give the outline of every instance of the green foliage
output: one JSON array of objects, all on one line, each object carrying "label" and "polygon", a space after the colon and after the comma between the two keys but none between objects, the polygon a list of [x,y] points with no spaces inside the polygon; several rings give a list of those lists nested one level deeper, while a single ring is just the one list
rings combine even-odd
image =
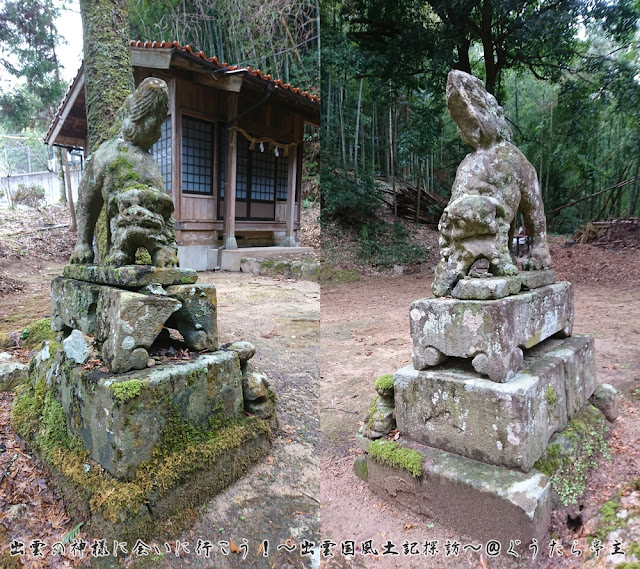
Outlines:
[{"label": "green foliage", "polygon": [[12,89],[4,91],[0,96],[1,122],[15,132],[27,127],[47,125],[67,86],[59,79],[59,64],[55,51],[59,38],[54,22],[58,12],[58,5],[52,0],[33,0],[28,2],[16,1],[5,1],[0,9],[0,64],[9,73],[15,77],[24,79],[26,83],[18,83]]},{"label": "green foliage", "polygon": [[321,167],[321,191],[323,214],[326,219],[335,219],[347,225],[353,225],[357,226],[373,216],[380,206],[380,194],[372,179],[365,180],[361,179],[357,182],[351,175],[338,168],[327,157],[327,161],[323,160]]},{"label": "green foliage", "polygon": [[14,204],[22,204],[37,209],[39,209],[46,204],[45,197],[45,191],[43,187],[38,185],[32,185],[28,186],[23,184],[18,184],[18,190],[12,195]]},{"label": "green foliage", "polygon": [[423,261],[428,255],[428,250],[413,242],[410,234],[406,228],[399,222],[391,224],[384,222],[363,223],[360,232],[362,238],[358,255],[363,264],[387,267],[395,265],[405,265]]},{"label": "green foliage", "polygon": [[369,456],[383,465],[395,468],[400,468],[408,471],[412,476],[417,478],[421,476],[423,471],[423,463],[424,459],[421,453],[417,451],[403,446],[397,442],[380,439],[371,442],[368,449]]},{"label": "green foliage", "polygon": [[209,56],[217,56],[220,61],[261,70],[305,90],[317,91],[319,76],[317,4],[308,0],[230,0],[226,2],[211,0],[166,0],[159,2],[152,0],[129,0],[130,28],[130,38],[150,41],[169,38],[183,45],[189,44],[196,52],[202,50]]}]

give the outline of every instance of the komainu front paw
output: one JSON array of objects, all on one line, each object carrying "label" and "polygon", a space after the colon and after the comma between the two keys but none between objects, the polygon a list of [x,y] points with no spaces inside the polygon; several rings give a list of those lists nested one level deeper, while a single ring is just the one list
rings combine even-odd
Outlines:
[{"label": "komainu front paw", "polygon": [[94,259],[94,253],[92,247],[88,245],[84,244],[77,244],[70,258],[70,264],[91,264]]}]

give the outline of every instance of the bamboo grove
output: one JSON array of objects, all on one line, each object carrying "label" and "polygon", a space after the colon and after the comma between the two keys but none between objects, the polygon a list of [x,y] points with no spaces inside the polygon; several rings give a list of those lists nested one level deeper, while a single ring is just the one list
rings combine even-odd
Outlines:
[{"label": "bamboo grove", "polygon": [[129,11],[132,38],[143,40],[164,40],[177,41],[182,45],[190,45],[195,49],[204,51],[208,56],[216,55],[219,60],[242,66],[250,66],[294,84],[302,89],[317,92],[319,80],[319,0],[230,0],[223,2],[216,0],[129,0]]},{"label": "bamboo grove", "polygon": [[485,80],[504,108],[517,144],[537,168],[551,231],[571,232],[587,221],[640,215],[640,70],[638,58],[638,7],[630,2],[607,2],[508,0],[459,0],[451,2],[430,1],[419,5],[407,1],[355,0],[349,3],[323,2],[322,70],[323,120],[323,204],[325,215],[355,224],[375,212],[381,200],[387,202],[395,214],[422,223],[436,224],[448,196],[457,165],[468,151],[458,139],[455,128],[446,111],[444,91],[447,72],[453,68],[468,70]]}]

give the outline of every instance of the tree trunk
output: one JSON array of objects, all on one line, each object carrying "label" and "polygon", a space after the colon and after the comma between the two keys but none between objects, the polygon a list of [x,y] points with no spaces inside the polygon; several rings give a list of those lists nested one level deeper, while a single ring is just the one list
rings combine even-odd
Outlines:
[{"label": "tree trunk", "polygon": [[392,106],[389,109],[389,152],[391,175],[391,184],[392,186],[393,198],[394,220],[397,220],[397,199],[396,192],[395,175],[394,152],[393,120],[392,119]]},{"label": "tree trunk", "polygon": [[134,88],[129,42],[128,0],[80,0],[80,8],[83,25],[83,32],[86,113],[88,129],[88,150],[92,151],[117,132],[116,118],[118,111],[127,96]]},{"label": "tree trunk", "polygon": [[[58,166],[58,173],[60,193],[60,202],[67,203],[65,180],[65,176],[63,156],[63,149],[60,147],[55,147],[54,152]],[[66,153],[66,149],[64,152]]]},{"label": "tree trunk", "polygon": [[[80,8],[83,25],[83,33],[86,115],[88,135],[88,153],[96,150],[102,143],[111,138],[118,132],[120,126],[117,122],[118,111],[126,98],[134,89],[129,40],[128,0],[80,0]],[[98,252],[98,262],[102,262],[104,253],[107,249],[109,238],[105,210],[104,206],[95,227],[95,236]],[[79,195],[79,207],[84,202]]]},{"label": "tree trunk", "polygon": [[68,158],[68,153],[66,149],[61,149],[61,153],[63,158],[64,168],[64,174],[65,182],[67,187],[68,195],[68,200],[69,209],[71,217],[71,224],[69,230],[71,232],[77,232],[77,222],[72,191],[71,179],[69,163]]},{"label": "tree trunk", "polygon": [[361,111],[362,91],[364,78],[360,78],[360,82],[356,118],[355,137],[354,160],[354,171],[356,186],[358,183],[358,150],[359,138],[360,116]]}]

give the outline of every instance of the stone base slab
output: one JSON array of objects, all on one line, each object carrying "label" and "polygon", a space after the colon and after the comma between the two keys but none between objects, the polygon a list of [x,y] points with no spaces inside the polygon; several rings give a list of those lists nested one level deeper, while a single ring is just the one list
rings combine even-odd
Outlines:
[{"label": "stone base slab", "polygon": [[565,337],[571,334],[573,323],[573,297],[571,283],[561,282],[497,300],[463,300],[447,298],[427,298],[414,301],[410,309],[410,327],[414,368],[420,370],[440,364],[448,357],[469,358],[475,370],[497,383],[511,380],[523,362],[522,348],[530,348],[560,331]]},{"label": "stone base slab", "polygon": [[67,418],[67,431],[71,437],[79,436],[91,457],[117,478],[132,479],[140,463],[151,458],[154,447],[162,442],[166,429],[177,421],[196,427],[208,428],[212,422],[229,420],[244,416],[242,380],[239,358],[235,352],[217,351],[180,365],[167,364],[140,371],[116,375],[102,373],[97,370],[87,370],[80,366],[68,368],[62,365],[53,375],[56,379],[60,402]]},{"label": "stone base slab", "polygon": [[523,290],[531,290],[556,283],[556,273],[551,270],[534,270],[532,271],[522,271],[518,274],[521,281]]},{"label": "stone base slab", "polygon": [[469,300],[494,300],[517,294],[521,288],[521,282],[518,276],[500,276],[498,277],[466,278],[459,280],[451,294],[454,298]]},{"label": "stone base slab", "polygon": [[520,540],[523,545],[535,539],[541,542],[547,530],[551,513],[551,496],[549,479],[543,474],[534,470],[527,474],[485,464],[447,452],[407,442],[407,446],[420,451],[424,455],[423,472],[419,478],[413,477],[408,471],[383,465],[368,455],[367,466],[369,488],[377,494],[415,512],[429,517],[465,536],[483,541],[500,540],[506,553],[510,540]]},{"label": "stone base slab", "polygon": [[[153,489],[140,485],[142,492],[132,494],[131,487],[137,488],[140,483],[138,479],[131,481],[117,480],[104,473],[96,483],[87,483],[82,472],[70,476],[49,463],[41,453],[35,452],[51,471],[55,485],[74,519],[88,522],[94,534],[109,541],[129,542],[129,548],[139,539],[148,542],[153,539],[166,540],[167,534],[177,537],[184,529],[184,521],[189,519],[188,512],[199,509],[245,474],[253,466],[264,460],[270,452],[272,435],[266,421],[254,418],[250,420],[254,425],[249,429],[242,426],[233,426],[220,431],[219,439],[201,443],[202,454],[207,457],[187,465],[184,459],[182,467],[168,483],[160,481]],[[91,562],[93,567],[122,567],[112,555],[110,559],[96,558]],[[122,500],[121,495],[132,495],[136,498],[128,502]],[[92,476],[91,482],[96,481],[96,476]],[[165,465],[161,462],[157,466],[161,468]]]},{"label": "stone base slab", "polygon": [[447,363],[435,370],[418,371],[408,366],[397,372],[394,379],[395,391],[395,411],[397,426],[401,433],[418,442],[490,464],[528,471],[543,453],[553,433],[563,429],[588,400],[596,386],[594,340],[588,336],[576,335],[566,339],[549,339],[527,352],[522,368],[509,383],[498,383],[488,380],[460,361]]},{"label": "stone base slab", "polygon": [[167,285],[186,284],[194,284],[197,280],[197,272],[191,269],[171,268],[163,268],[150,265],[128,265],[120,267],[114,267],[102,265],[83,265],[69,264],[64,268],[63,275],[66,278],[84,281],[99,284],[134,289],[139,289],[151,284]]}]

